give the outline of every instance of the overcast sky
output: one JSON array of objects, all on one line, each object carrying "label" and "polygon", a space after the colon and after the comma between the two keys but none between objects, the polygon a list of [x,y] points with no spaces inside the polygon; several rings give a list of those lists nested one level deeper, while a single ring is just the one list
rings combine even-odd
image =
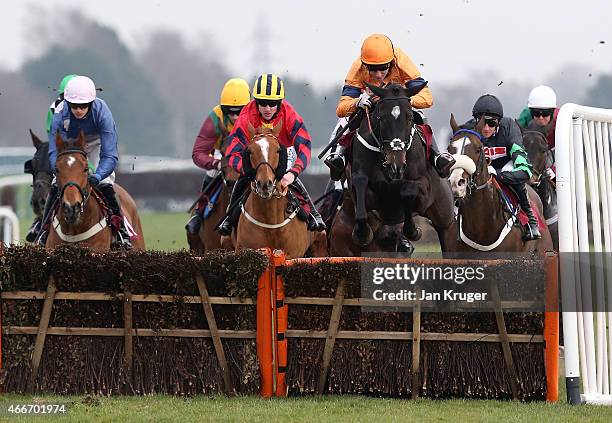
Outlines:
[{"label": "overcast sky", "polygon": [[195,45],[199,37],[211,37],[225,57],[223,61],[236,76],[247,76],[259,71],[255,67],[250,46],[256,33],[265,34],[265,27],[270,33],[270,62],[268,71],[304,78],[321,88],[341,86],[350,64],[358,55],[362,39],[373,32],[385,33],[419,65],[423,77],[434,83],[450,83],[466,80],[477,71],[495,70],[501,79],[544,83],[559,68],[568,64],[583,64],[594,77],[604,73],[612,73],[611,36],[612,2],[603,0],[505,0],[437,0],[423,1],[395,0],[308,1],[246,0],[215,1],[157,0],[136,1],[122,0],[47,0],[36,2],[24,0],[0,0],[0,15],[2,19],[2,40],[0,46],[0,68],[15,69],[32,52],[24,32],[30,27],[28,14],[34,3],[59,11],[64,7],[76,7],[90,18],[114,28],[129,47],[136,47],[145,40],[148,31],[159,27],[174,30],[184,35],[186,41]]}]

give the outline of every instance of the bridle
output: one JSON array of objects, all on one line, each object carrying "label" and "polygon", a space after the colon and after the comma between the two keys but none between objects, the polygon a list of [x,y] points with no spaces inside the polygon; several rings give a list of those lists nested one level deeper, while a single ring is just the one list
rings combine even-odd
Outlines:
[{"label": "bridle", "polygon": [[[477,185],[476,180],[480,173],[481,169],[483,169],[483,163],[485,159],[484,148],[481,148],[477,163],[476,164],[475,171],[468,176],[467,186],[468,196],[474,191],[477,191],[485,188],[492,183],[492,175],[488,178],[486,182],[480,185]],[[458,129],[451,137],[451,141],[457,141],[459,140],[454,138],[461,134],[470,134],[476,136],[482,144],[483,139],[481,134],[476,131],[468,129]],[[461,149],[458,154],[463,155],[466,143],[466,141],[470,138],[466,135],[463,138]]]},{"label": "bridle", "polygon": [[[546,180],[550,183],[554,190],[557,186],[551,178],[547,177],[548,171],[552,167],[546,165],[542,170],[538,170],[534,167],[531,172],[537,177],[536,181],[532,184],[536,187],[540,187],[542,183]],[[555,163],[555,158],[554,151],[549,148],[546,138],[541,132],[537,131],[526,131],[523,135],[532,133],[537,134],[539,140],[544,142],[544,145],[546,149],[545,160],[545,164],[550,163]]]},{"label": "bridle", "polygon": [[[410,134],[407,140],[404,140],[400,138],[394,138],[390,140],[382,139],[382,143],[380,140],[380,123],[382,119],[380,115],[380,107],[385,101],[396,100],[405,100],[410,101],[410,98],[406,96],[395,96],[393,97],[386,97],[381,99],[377,102],[373,112],[375,123],[375,131],[372,127],[369,109],[367,107],[365,110],[369,133],[376,144],[376,147],[369,144],[356,130],[356,135],[359,141],[368,149],[372,151],[379,152],[390,151],[394,152],[403,151],[408,151],[411,147],[416,128],[413,122]],[[385,167],[389,165],[384,156],[382,165]],[[384,146],[388,144],[390,146],[385,149]],[[395,113],[395,108],[391,113]],[[397,113],[399,114],[399,108]]]},{"label": "bridle", "polygon": [[[60,198],[63,198],[66,188],[73,187],[77,188],[82,198],[82,201],[80,207],[80,212],[83,213],[86,204],[91,194],[91,188],[88,184],[85,188],[73,181],[67,181],[60,189]],[[57,158],[69,154],[79,154],[83,156],[87,159],[87,155],[84,150],[80,149],[72,148],[74,149],[68,149],[61,152],[57,156]]]},{"label": "bridle", "polygon": [[[272,197],[280,198],[287,194],[279,191],[277,187],[278,183],[278,179],[277,170],[267,161],[261,161],[254,169],[255,176],[261,166],[265,166],[269,167],[272,172],[275,176],[274,181],[273,179],[274,189],[270,196],[264,195],[258,188],[255,180],[251,181],[251,190],[257,194],[260,198],[268,200]],[[280,140],[275,135],[271,134],[258,134],[252,138],[251,142],[255,142],[257,140],[262,138],[266,138],[270,137],[277,141],[280,146]]]}]

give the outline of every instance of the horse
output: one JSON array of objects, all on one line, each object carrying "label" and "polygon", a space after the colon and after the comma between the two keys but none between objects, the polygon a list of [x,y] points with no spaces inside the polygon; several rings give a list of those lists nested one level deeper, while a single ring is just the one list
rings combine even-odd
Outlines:
[{"label": "horse", "polygon": [[[502,191],[493,175],[488,172],[490,159],[485,156],[485,149],[479,132],[484,126],[484,118],[480,119],[474,130],[459,127],[451,113],[450,123],[453,134],[448,150],[455,157],[456,162],[449,178],[452,191],[457,201],[458,206],[457,223],[460,236],[456,248],[456,252],[480,252],[484,251],[534,253],[541,255],[552,249],[552,241],[547,227],[541,230],[542,237],[538,240],[522,241],[522,228],[516,224],[516,217],[505,208]],[[542,203],[533,189],[527,185],[528,195],[535,213],[542,215]]]},{"label": "horse", "polygon": [[31,174],[33,178],[32,189],[32,194],[30,200],[30,204],[34,213],[35,217],[41,220],[43,216],[46,199],[50,190],[52,179],[52,173],[50,169],[49,153],[49,142],[43,142],[30,128],[30,134],[33,145],[36,149],[35,153],[32,159],[27,160],[24,164],[24,173]]},{"label": "horse", "polygon": [[[355,224],[352,233],[352,241],[363,250],[367,249],[374,238],[372,222],[378,221],[382,225],[404,224],[402,230],[407,239],[415,241],[421,238],[421,230],[415,224],[413,218],[414,213],[428,218],[437,232],[442,251],[446,252],[454,245],[455,231],[452,197],[448,182],[442,179],[428,162],[429,151],[424,142],[424,134],[417,128],[409,99],[425,87],[425,83],[409,88],[394,83],[385,88],[368,85],[369,89],[380,98],[370,115],[368,110],[355,135],[357,140],[353,142],[350,166],[347,170],[347,178],[354,203]],[[331,239],[334,243],[334,228],[332,228]]]},{"label": "horse", "polygon": [[325,196],[316,201],[321,203],[319,210],[324,219],[328,229],[327,243],[329,256],[336,257],[345,257],[360,256],[364,253],[403,253],[411,255],[414,249],[411,245],[407,245],[402,233],[402,224],[390,225],[382,225],[378,219],[371,219],[369,223],[373,231],[373,240],[365,249],[352,242],[352,231],[355,224],[354,203],[348,191],[335,190],[326,192]]},{"label": "horse", "polygon": [[312,256],[326,256],[327,249],[325,232],[309,232],[305,222],[296,217],[298,210],[289,201],[287,188],[282,188],[280,181],[286,169],[286,150],[280,146],[278,137],[283,125],[279,123],[271,129],[262,127],[255,129],[250,123],[248,129],[250,142],[243,158],[243,165],[252,168],[255,175],[251,185],[251,193],[243,205],[237,225],[232,234],[232,240],[236,251],[248,248],[256,249],[265,247],[284,250],[287,258],[302,258],[307,252]]},{"label": "horse", "polygon": [[551,235],[555,251],[559,250],[558,226],[557,222],[558,218],[557,196],[553,173],[551,172],[555,162],[554,151],[550,149],[547,139],[548,126],[542,126],[532,121],[523,133],[523,144],[533,167],[533,173],[530,183],[537,193],[542,201],[544,217]]},{"label": "horse", "polygon": [[[240,175],[229,166],[227,158],[223,157],[221,160],[221,189],[209,215],[203,221],[197,236],[191,235],[187,230],[186,233],[190,251],[199,254],[215,249],[219,249],[227,247],[221,241],[221,237],[215,230],[216,224],[224,217],[229,201],[230,195],[234,184]],[[197,212],[195,205],[191,211],[191,215]],[[225,152],[225,143],[220,150]]]},{"label": "horse", "polygon": [[[73,147],[68,141],[64,142],[58,131],[55,141],[58,154],[56,164],[56,176],[60,194],[58,211],[52,222],[45,247],[51,249],[62,244],[73,244],[99,250],[110,250],[113,235],[111,228],[107,223],[107,218],[103,201],[100,196],[88,183],[89,168],[85,146],[84,135],[81,131]],[[132,241],[134,249],[144,250],[145,246],[141,223],[133,198],[119,184],[114,185],[123,214],[127,218],[137,235]]]}]

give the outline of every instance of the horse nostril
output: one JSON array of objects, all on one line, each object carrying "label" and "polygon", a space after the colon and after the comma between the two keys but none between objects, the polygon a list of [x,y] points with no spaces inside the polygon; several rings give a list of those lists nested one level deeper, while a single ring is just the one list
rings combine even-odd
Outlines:
[{"label": "horse nostril", "polygon": [[461,187],[465,185],[466,184],[466,180],[464,179],[460,179],[458,182],[458,186]]}]

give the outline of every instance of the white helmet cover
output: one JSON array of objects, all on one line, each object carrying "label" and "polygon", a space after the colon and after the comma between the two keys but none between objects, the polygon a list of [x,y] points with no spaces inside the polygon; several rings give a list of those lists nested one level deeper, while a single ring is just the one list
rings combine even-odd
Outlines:
[{"label": "white helmet cover", "polygon": [[529,95],[528,100],[528,108],[545,109],[553,109],[557,107],[556,99],[556,95],[552,88],[544,85],[540,85],[532,89]]},{"label": "white helmet cover", "polygon": [[77,104],[85,104],[90,103],[96,99],[96,88],[94,82],[88,77],[79,75],[71,79],[66,85],[64,93],[64,97],[67,102]]}]

